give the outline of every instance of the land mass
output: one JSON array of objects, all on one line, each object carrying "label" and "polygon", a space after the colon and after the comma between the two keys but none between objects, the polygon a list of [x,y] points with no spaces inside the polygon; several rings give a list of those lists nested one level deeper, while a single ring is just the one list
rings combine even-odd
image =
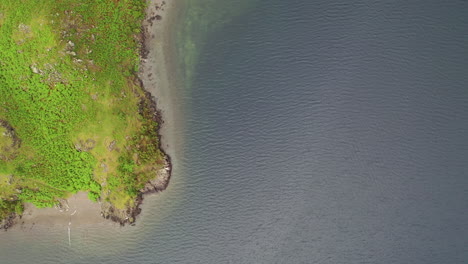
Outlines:
[{"label": "land mass", "polygon": [[61,1],[43,0],[21,1],[2,1],[0,7],[0,144],[0,228],[6,229],[19,222],[29,208],[56,208],[41,210],[70,211],[70,201],[82,201],[86,195],[97,206],[84,206],[98,208],[101,216],[122,224],[133,223],[139,212],[144,193],[163,191],[168,185],[171,173],[171,159],[162,149],[159,131],[162,119],[154,98],[143,86],[143,82],[138,76],[140,64],[149,53],[144,41],[152,36],[148,28],[163,19],[162,14],[167,4],[163,1],[119,1],[65,0]]}]

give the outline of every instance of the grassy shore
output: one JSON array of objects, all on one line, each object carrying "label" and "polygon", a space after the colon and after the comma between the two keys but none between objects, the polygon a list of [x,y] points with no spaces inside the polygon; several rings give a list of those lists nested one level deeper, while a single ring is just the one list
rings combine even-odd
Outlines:
[{"label": "grassy shore", "polygon": [[141,28],[146,2],[142,0],[102,1],[96,0],[2,0],[0,6],[0,127],[0,219],[5,219],[14,214],[21,214],[24,203],[31,203],[38,207],[49,207],[57,205],[61,200],[80,191],[87,191],[91,200],[99,200],[115,211],[125,211],[136,206],[142,189],[166,164],[166,157],[159,147],[157,113],[150,96],[144,90],[136,76],[139,67],[142,37]]}]

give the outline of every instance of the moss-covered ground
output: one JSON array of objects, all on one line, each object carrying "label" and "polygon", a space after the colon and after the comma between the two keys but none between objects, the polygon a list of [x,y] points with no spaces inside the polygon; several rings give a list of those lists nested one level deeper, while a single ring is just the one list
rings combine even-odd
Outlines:
[{"label": "moss-covered ground", "polygon": [[60,198],[65,198],[79,191],[88,191],[91,200],[101,199],[109,201],[117,208],[122,209],[133,205],[136,196],[147,180],[155,176],[153,171],[163,166],[163,156],[158,148],[157,125],[152,119],[152,113],[147,109],[150,103],[135,76],[138,70],[139,60],[141,21],[144,17],[145,0],[1,0],[0,5],[0,119],[8,126],[0,126],[0,219],[11,212],[21,212],[23,203],[29,202],[39,207],[49,207],[55,205]]}]

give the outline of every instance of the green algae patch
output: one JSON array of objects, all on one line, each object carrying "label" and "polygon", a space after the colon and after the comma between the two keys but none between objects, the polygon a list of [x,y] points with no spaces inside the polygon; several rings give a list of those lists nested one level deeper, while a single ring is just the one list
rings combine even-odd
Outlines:
[{"label": "green algae patch", "polygon": [[151,107],[151,98],[144,90],[136,76],[140,60],[141,40],[141,28],[146,2],[142,0],[105,1],[77,0],[2,0],[0,6],[0,118],[8,126],[0,126],[0,220],[10,213],[19,213],[23,203],[28,202],[38,207],[50,207],[58,204],[60,200],[80,191],[88,191],[90,200],[106,202],[120,210],[134,206],[140,191],[148,180],[155,177],[155,172],[165,166],[165,156],[159,148],[157,111]]}]

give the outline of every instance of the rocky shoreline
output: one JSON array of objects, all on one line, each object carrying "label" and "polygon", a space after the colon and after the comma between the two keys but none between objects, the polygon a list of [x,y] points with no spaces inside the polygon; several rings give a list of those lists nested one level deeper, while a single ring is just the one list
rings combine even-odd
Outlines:
[{"label": "rocky shoreline", "polygon": [[[101,216],[114,222],[119,223],[122,227],[126,224],[134,224],[137,216],[141,213],[141,205],[144,199],[144,195],[164,191],[168,186],[170,181],[172,170],[172,165],[170,156],[165,152],[161,142],[161,126],[164,122],[161,111],[158,108],[154,96],[149,92],[142,79],[136,74],[136,81],[140,87],[144,90],[144,98],[141,98],[139,108],[141,113],[146,102],[146,107],[151,112],[152,120],[160,125],[157,127],[158,141],[158,148],[165,157],[165,161],[164,167],[156,172],[156,177],[145,184],[144,188],[140,190],[135,202],[135,206],[124,210],[120,210],[116,208],[109,203],[105,202],[101,203]],[[147,40],[154,37],[151,33],[153,28],[162,18],[160,14],[155,13],[155,11],[164,11],[166,1],[157,1],[151,0],[148,4],[146,11],[146,16],[142,24],[141,32],[138,38],[140,43],[140,63],[142,64],[148,57],[151,47],[148,47]]]},{"label": "rocky shoreline", "polygon": [[[122,210],[116,208],[107,202],[102,202],[101,205],[102,210],[101,212],[101,216],[114,222],[119,223],[122,227],[126,224],[134,224],[136,218],[141,212],[140,205],[143,203],[144,195],[161,192],[165,190],[168,186],[170,181],[172,170],[172,165],[170,156],[166,153],[162,147],[161,140],[160,129],[159,125],[157,130],[158,136],[158,147],[165,157],[164,166],[156,172],[156,177],[146,183],[143,189],[139,190],[139,193],[135,201],[135,206]],[[149,109],[152,113],[153,121],[157,122],[161,125],[163,122],[161,114],[156,105],[156,103],[152,95],[147,91],[145,91],[145,98],[141,99],[150,101]],[[142,80],[138,79],[140,83],[140,87],[144,89]]]},{"label": "rocky shoreline", "polygon": [[4,219],[0,222],[0,230],[2,229],[6,231],[7,230],[19,221],[17,220],[22,218],[21,217],[21,216],[16,215],[16,213],[12,213],[11,215]]}]

